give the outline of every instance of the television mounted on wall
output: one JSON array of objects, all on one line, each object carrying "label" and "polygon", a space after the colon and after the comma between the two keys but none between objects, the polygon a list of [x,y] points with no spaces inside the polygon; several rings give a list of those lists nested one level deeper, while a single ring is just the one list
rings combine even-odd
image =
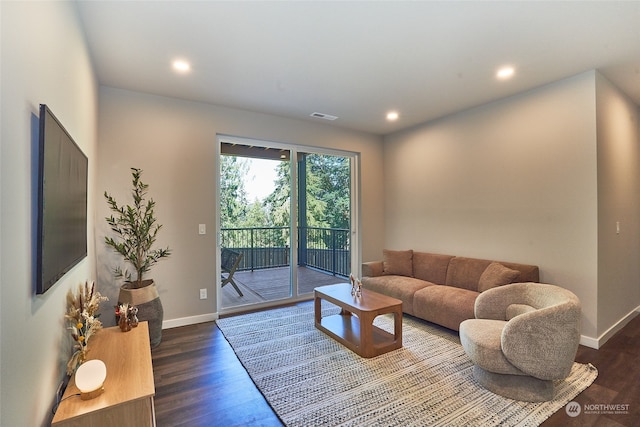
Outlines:
[{"label": "television mounted on wall", "polygon": [[36,270],[36,293],[41,294],[47,291],[66,273],[87,256],[87,205],[88,183],[88,159],[46,104],[40,104],[38,154],[38,192]]}]

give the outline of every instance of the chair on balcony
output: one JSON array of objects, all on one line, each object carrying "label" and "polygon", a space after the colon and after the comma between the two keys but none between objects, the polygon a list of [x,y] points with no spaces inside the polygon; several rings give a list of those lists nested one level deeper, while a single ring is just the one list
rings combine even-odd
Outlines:
[{"label": "chair on balcony", "polygon": [[228,284],[232,285],[238,294],[242,298],[243,294],[233,279],[233,276],[243,256],[242,254],[223,247],[221,254],[221,261],[222,277],[221,288]]}]

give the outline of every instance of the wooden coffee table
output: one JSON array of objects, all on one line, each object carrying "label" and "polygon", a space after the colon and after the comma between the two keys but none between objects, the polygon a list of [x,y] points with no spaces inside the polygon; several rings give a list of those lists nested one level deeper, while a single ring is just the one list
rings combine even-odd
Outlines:
[{"label": "wooden coffee table", "polygon": [[[315,317],[315,326],[354,352],[362,357],[370,358],[402,347],[402,301],[363,288],[360,297],[351,295],[351,285],[345,283],[318,287],[314,291]],[[394,334],[389,333],[373,325],[374,320],[377,316],[389,313],[394,313]],[[341,313],[323,318],[321,314],[321,302],[322,298],[342,308]]]}]

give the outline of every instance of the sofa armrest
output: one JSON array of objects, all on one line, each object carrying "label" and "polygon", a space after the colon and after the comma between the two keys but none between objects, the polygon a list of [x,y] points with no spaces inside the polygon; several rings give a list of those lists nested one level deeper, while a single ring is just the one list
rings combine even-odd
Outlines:
[{"label": "sofa armrest", "polygon": [[378,261],[366,262],[362,264],[362,273],[363,277],[374,277],[383,275],[383,261]]}]

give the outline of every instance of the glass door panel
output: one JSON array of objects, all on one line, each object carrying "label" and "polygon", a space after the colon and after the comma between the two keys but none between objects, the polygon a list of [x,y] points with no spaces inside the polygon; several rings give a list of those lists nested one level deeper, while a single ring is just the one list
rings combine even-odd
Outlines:
[{"label": "glass door panel", "polygon": [[345,281],[351,270],[351,158],[345,156],[305,152],[298,152],[297,157],[298,185],[297,189],[298,199],[298,260],[297,279],[299,295],[310,294],[315,287]]},{"label": "glass door panel", "polygon": [[[220,169],[220,238],[222,287],[220,291],[222,309],[267,303],[292,297],[290,250],[291,246],[290,207],[290,151],[282,149],[223,143],[221,144]],[[235,269],[227,259],[228,256],[240,258]]]}]

